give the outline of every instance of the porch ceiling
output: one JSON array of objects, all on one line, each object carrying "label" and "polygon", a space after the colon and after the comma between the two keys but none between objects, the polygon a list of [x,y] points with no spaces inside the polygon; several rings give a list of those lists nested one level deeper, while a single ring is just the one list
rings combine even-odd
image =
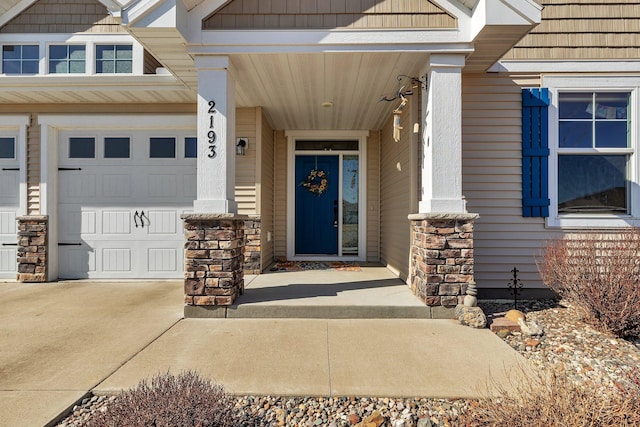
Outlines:
[{"label": "porch ceiling", "polygon": [[[419,76],[420,70],[428,63],[429,53],[385,52],[368,53],[360,52],[336,52],[328,53],[250,54],[231,55],[236,81],[236,102],[238,107],[249,106],[262,106],[276,129],[306,130],[345,129],[380,129],[398,103],[381,101],[381,96],[393,97],[399,88],[398,75]],[[322,106],[326,102],[332,102],[332,107]]]}]

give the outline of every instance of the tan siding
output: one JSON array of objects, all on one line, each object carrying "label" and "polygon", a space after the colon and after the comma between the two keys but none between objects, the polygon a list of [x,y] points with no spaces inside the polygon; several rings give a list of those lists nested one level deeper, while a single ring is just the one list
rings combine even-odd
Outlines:
[{"label": "tan siding", "polygon": [[275,196],[274,189],[274,160],[275,148],[274,133],[272,127],[263,113],[262,109],[258,109],[258,118],[261,122],[260,131],[261,158],[260,201],[261,228],[262,269],[267,268],[274,260],[274,240],[268,241],[267,237],[269,232],[273,237],[274,233],[274,200]]},{"label": "tan siding", "polygon": [[475,279],[480,288],[505,288],[511,276],[510,272],[515,266],[520,272],[519,276],[527,287],[542,287],[534,260],[545,241],[559,233],[545,229],[544,218],[522,218],[521,197],[521,90],[522,86],[536,86],[539,77],[520,77],[518,81],[503,75],[464,75],[463,83],[463,191],[466,198],[468,212],[481,214],[475,225]]},{"label": "tan siding", "polygon": [[286,257],[287,232],[286,228],[287,220],[287,139],[283,131],[277,131],[275,143],[275,169],[274,178],[275,186],[274,190],[275,194],[274,201],[275,206],[274,217],[274,249],[276,258],[282,257]]},{"label": "tan siding", "polygon": [[0,33],[67,33],[90,32],[108,33],[125,32],[120,23],[120,19],[110,16],[105,6],[95,0],[40,0],[27,9],[0,29]]},{"label": "tan siding", "polygon": [[543,0],[542,22],[527,35],[509,52],[505,55],[504,59],[534,60],[539,59],[627,59],[640,57],[640,4],[636,1],[624,0]]},{"label": "tan siding", "polygon": [[380,218],[380,242],[381,260],[404,280],[408,277],[409,256],[410,248],[410,223],[407,216],[411,213],[411,190],[410,151],[412,134],[410,131],[412,127],[409,114],[403,114],[401,124],[404,129],[399,142],[395,142],[392,137],[393,131],[393,122],[392,117],[387,121],[381,132],[381,145]]},{"label": "tan siding", "polygon": [[367,251],[366,258],[368,262],[376,262],[380,261],[380,162],[380,131],[371,131],[367,140],[367,224],[367,228],[366,232],[367,238]]},{"label": "tan siding", "polygon": [[[41,179],[40,153],[41,127],[38,125],[30,125],[27,130],[27,214],[32,215],[36,215],[40,213],[40,177]],[[37,115],[32,115],[32,123],[37,123]]]},{"label": "tan siding", "polygon": [[236,156],[235,187],[235,196],[238,207],[238,214],[256,214],[256,163],[257,159],[256,155],[257,151],[256,146],[256,108],[240,108],[236,110],[236,138],[244,137],[249,139],[249,149],[246,150],[245,156]]},{"label": "tan siding", "polygon": [[430,0],[384,0],[373,2],[369,0],[334,1],[320,0],[298,0],[262,2],[255,0],[233,0],[203,21],[203,29],[254,29],[277,28],[281,29],[304,28],[457,28],[457,20]]}]

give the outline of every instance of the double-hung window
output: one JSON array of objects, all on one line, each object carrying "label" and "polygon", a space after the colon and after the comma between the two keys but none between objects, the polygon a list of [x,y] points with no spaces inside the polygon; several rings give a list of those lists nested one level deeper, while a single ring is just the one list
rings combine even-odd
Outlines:
[{"label": "double-hung window", "polygon": [[[549,225],[597,227],[620,226],[640,218],[639,205],[637,139],[638,112],[635,107],[637,87],[627,85],[622,82],[618,85],[607,84],[590,89],[587,81],[582,81],[583,86],[578,88],[579,83],[568,84],[565,88],[559,87],[553,91],[550,126],[551,132],[550,187],[551,203]],[[640,85],[640,79],[635,83]]]},{"label": "double-hung window", "polygon": [[13,75],[38,74],[39,70],[39,45],[2,45],[2,71],[4,74]]}]

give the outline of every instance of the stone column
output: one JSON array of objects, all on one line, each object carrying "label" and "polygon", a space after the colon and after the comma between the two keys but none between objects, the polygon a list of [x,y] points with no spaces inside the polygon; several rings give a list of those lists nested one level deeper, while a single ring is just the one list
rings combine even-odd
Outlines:
[{"label": "stone column", "polygon": [[243,269],[245,274],[260,274],[262,269],[261,256],[261,219],[259,215],[250,215],[248,219],[244,221],[245,248],[244,255],[244,267]]},{"label": "stone column", "polygon": [[466,293],[467,285],[474,281],[473,227],[474,221],[478,218],[478,214],[461,214],[432,213],[410,215],[412,232],[410,279],[411,290],[429,306],[446,308],[450,310],[440,309],[440,315],[431,317],[447,317],[447,311],[453,317],[454,307],[458,304],[462,304]]},{"label": "stone column", "polygon": [[18,244],[17,255],[18,269],[17,280],[21,282],[47,282],[48,256],[48,216],[21,216],[17,218],[18,224]]},{"label": "stone column", "polygon": [[228,306],[233,304],[236,298],[244,292],[244,274],[242,270],[244,251],[244,222],[248,217],[229,214],[186,214],[181,217],[185,224],[185,301],[186,305],[207,307],[218,306]]}]

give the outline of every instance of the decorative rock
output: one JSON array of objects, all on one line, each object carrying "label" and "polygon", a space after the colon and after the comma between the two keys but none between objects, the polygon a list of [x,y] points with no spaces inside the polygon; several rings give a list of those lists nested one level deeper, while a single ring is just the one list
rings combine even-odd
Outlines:
[{"label": "decorative rock", "polygon": [[532,321],[527,322],[523,319],[520,319],[518,322],[521,328],[522,333],[529,336],[542,336],[544,333],[543,329],[536,323]]},{"label": "decorative rock", "polygon": [[495,333],[505,330],[512,333],[515,332],[520,332],[521,328],[519,324],[508,319],[504,317],[497,317],[493,319],[493,320],[490,326],[491,331]]},{"label": "decorative rock", "polygon": [[357,423],[356,427],[379,427],[385,422],[384,418],[379,411],[374,411],[371,415],[367,417],[362,421],[358,424]]},{"label": "decorative rock", "polygon": [[540,341],[536,339],[529,338],[525,340],[525,345],[528,347],[534,348],[538,346],[540,343]]},{"label": "decorative rock", "polygon": [[505,315],[505,317],[513,322],[517,323],[521,319],[526,319],[526,317],[524,313],[518,310],[513,310],[513,309],[508,311]]},{"label": "decorative rock", "polygon": [[456,315],[461,324],[475,328],[481,329],[486,327],[487,323],[487,319],[483,311],[480,307],[469,307],[462,305],[457,305],[455,311]]},{"label": "decorative rock", "polygon": [[351,425],[355,425],[359,423],[361,419],[357,414],[353,413],[351,413],[350,415],[349,413],[348,419]]}]

